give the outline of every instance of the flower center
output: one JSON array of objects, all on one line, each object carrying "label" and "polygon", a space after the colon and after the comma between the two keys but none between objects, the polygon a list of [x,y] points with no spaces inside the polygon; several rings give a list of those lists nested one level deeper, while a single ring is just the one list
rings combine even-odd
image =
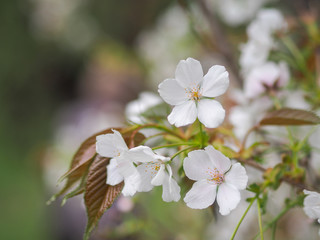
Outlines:
[{"label": "flower center", "polygon": [[151,179],[157,174],[160,169],[161,165],[161,163],[155,162],[148,162],[150,163],[146,163],[144,164],[145,170],[144,168],[145,173],[149,173],[150,175],[150,179]]},{"label": "flower center", "polygon": [[121,154],[121,152],[117,149],[115,150],[114,151],[114,155],[115,157],[119,157]]},{"label": "flower center", "polygon": [[195,101],[199,101],[202,96],[200,89],[200,87],[194,87],[190,89],[188,89],[186,88],[185,90],[187,94],[189,99]]},{"label": "flower center", "polygon": [[216,168],[212,169],[208,168],[207,172],[206,170],[207,175],[208,173],[210,177],[211,178],[207,179],[209,183],[219,184],[223,183],[224,179],[224,174],[219,173],[219,172]]}]

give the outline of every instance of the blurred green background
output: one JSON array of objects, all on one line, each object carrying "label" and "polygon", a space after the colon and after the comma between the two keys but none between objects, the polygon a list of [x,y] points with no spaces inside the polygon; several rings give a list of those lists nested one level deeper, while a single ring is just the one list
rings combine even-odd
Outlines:
[{"label": "blurred green background", "polygon": [[[54,124],[57,112],[63,105],[79,98],[79,83],[85,67],[95,53],[97,45],[107,45],[110,41],[115,42],[122,49],[131,49],[137,35],[141,30],[151,26],[159,14],[170,4],[171,0],[159,1],[148,0],[130,1],[102,1],[98,0],[84,1],[16,0],[1,0],[0,5],[0,127],[1,194],[0,199],[1,212],[0,223],[0,239],[13,240],[21,239],[28,240],[56,239],[53,234],[53,227],[52,207],[45,204],[51,194],[46,189],[43,179],[43,160],[44,153],[54,134]],[[136,96],[138,89],[132,95],[130,100]]]}]

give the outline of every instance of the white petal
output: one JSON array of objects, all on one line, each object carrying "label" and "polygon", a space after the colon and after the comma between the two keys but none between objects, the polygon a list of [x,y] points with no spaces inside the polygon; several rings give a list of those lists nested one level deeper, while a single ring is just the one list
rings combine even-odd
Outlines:
[{"label": "white petal", "polygon": [[104,157],[108,157],[111,158],[115,157],[117,154],[117,148],[113,143],[113,134],[103,134],[105,135],[100,135],[96,137],[96,152],[100,155]]},{"label": "white petal", "polygon": [[194,180],[210,179],[210,174],[206,171],[211,170],[215,167],[214,166],[209,157],[207,153],[203,150],[195,150],[191,152],[190,152],[186,158],[184,160],[183,167],[186,175],[189,179]]},{"label": "white petal", "polygon": [[200,122],[204,124],[207,128],[215,128],[219,126],[223,121],[225,116],[225,111],[222,106],[218,101],[209,99],[201,99],[198,103],[198,117]]},{"label": "white petal", "polygon": [[229,158],[228,158],[219,151],[214,148],[214,147],[210,145],[205,148],[205,150],[209,157],[213,163],[214,167],[221,173],[224,173],[229,170],[231,166],[231,162]]},{"label": "white petal", "polygon": [[229,172],[225,175],[225,182],[234,186],[238,189],[241,190],[245,189],[247,185],[248,179],[245,168],[239,163],[235,163],[231,168]]},{"label": "white petal", "polygon": [[136,169],[133,163],[130,159],[126,158],[125,159],[126,154],[124,157],[122,156],[115,158],[117,162],[117,167],[119,174],[123,176],[124,178],[128,177],[136,172]]},{"label": "white petal", "polygon": [[217,202],[219,206],[219,212],[223,215],[227,215],[229,214],[231,210],[235,209],[238,204],[240,201],[240,192],[234,187],[233,186],[226,183],[224,183],[219,186],[217,196]]},{"label": "white petal", "polygon": [[123,176],[119,174],[117,167],[117,163],[116,159],[111,159],[110,162],[107,167],[107,181],[106,183],[113,186],[118,184],[124,180]]},{"label": "white petal", "polygon": [[187,101],[188,100],[188,96],[184,88],[174,79],[165,79],[160,85],[159,83],[159,87],[158,91],[160,95],[164,100],[166,102],[169,104],[174,105],[179,105]]},{"label": "white petal", "polygon": [[311,218],[313,219],[317,219],[320,218],[320,206],[316,207],[304,207],[303,209],[306,215]]},{"label": "white petal", "polygon": [[216,97],[222,95],[227,89],[229,85],[229,75],[224,66],[216,65],[212,67],[211,67],[208,72],[204,77],[203,83],[202,86],[202,95],[208,97]]},{"label": "white petal", "polygon": [[157,173],[153,178],[151,181],[151,184],[155,186],[159,186],[162,185],[166,174],[165,170],[165,166],[164,164],[160,164],[160,167]]},{"label": "white petal", "polygon": [[156,167],[159,166],[159,163],[143,163],[137,167],[137,169],[141,177],[141,181],[139,186],[137,190],[140,192],[146,192],[151,190],[151,189],[155,186],[151,184],[152,179],[155,177],[158,172],[157,170],[156,172]]},{"label": "white petal", "polygon": [[168,117],[168,119],[169,123],[178,127],[184,126],[192,123],[196,120],[197,116],[197,110],[195,102],[190,100],[180,105],[175,106],[172,111]]},{"label": "white petal", "polygon": [[133,196],[136,192],[141,182],[141,177],[137,170],[135,173],[126,178],[124,178],[124,187],[122,191],[122,194],[125,196]]},{"label": "white petal", "polygon": [[163,187],[162,199],[166,202],[176,201],[175,202],[179,201],[180,197],[180,188],[176,181],[166,173],[166,175],[164,178]]},{"label": "white petal", "polygon": [[214,203],[216,195],[216,191],[217,185],[214,185],[207,182],[207,180],[202,180],[194,183],[191,189],[186,195],[184,199],[188,207],[195,209],[202,209],[206,208]]},{"label": "white petal", "polygon": [[113,138],[114,144],[120,152],[127,150],[128,150],[127,144],[125,142],[121,134],[116,130],[112,130],[114,133],[114,140]]},{"label": "white petal", "polygon": [[190,88],[199,86],[201,83],[203,79],[203,71],[200,62],[192,58],[188,58],[187,60],[181,60],[178,65],[176,69],[175,76],[175,78],[178,82],[183,88]]},{"label": "white petal", "polygon": [[130,159],[132,161],[136,163],[145,162],[153,162],[157,160],[156,157],[157,155],[153,152],[151,148],[146,146],[139,146],[129,150],[126,154],[127,155],[126,157]]},{"label": "white petal", "polygon": [[139,146],[129,150],[127,153],[125,153],[130,160],[136,163],[155,162],[156,162],[159,160],[163,161],[165,162],[170,160],[170,158],[159,155],[153,152],[153,151],[150,147],[146,146]]},{"label": "white petal", "polygon": [[304,200],[304,210],[307,215],[311,218],[315,219],[320,218],[320,195],[319,193],[310,191],[304,190],[304,194],[306,194],[307,195],[305,199]]},{"label": "white petal", "polygon": [[96,143],[96,152],[100,155],[106,157],[112,158],[115,157],[124,151],[128,150],[128,148],[123,138],[119,132],[115,130],[113,130],[114,134],[108,134],[100,135],[96,137],[97,142]]}]

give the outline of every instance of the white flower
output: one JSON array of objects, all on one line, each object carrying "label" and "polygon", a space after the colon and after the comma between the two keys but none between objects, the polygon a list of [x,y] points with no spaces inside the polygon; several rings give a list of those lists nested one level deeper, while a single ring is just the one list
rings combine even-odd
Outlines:
[{"label": "white flower", "polygon": [[207,74],[203,77],[203,71],[200,62],[192,58],[188,58],[187,60],[181,60],[176,68],[175,79],[167,79],[159,85],[159,92],[161,97],[169,104],[174,105],[174,107],[168,118],[169,123],[179,127],[193,123],[198,117],[199,121],[209,128],[214,128],[218,126],[223,122],[225,115],[225,111],[219,102],[212,98],[222,95],[227,90],[229,83],[228,73],[223,66],[216,65],[210,68]]},{"label": "white flower", "polygon": [[172,177],[172,171],[171,167],[168,163],[170,158],[165,157],[155,154],[149,147],[145,146],[138,146],[138,147],[130,149],[128,153],[128,158],[132,159],[132,161],[141,163],[137,168],[140,174],[141,178],[140,186],[139,184],[137,191],[142,192],[146,192],[151,190],[154,186],[158,186],[162,185],[163,189],[162,199],[167,202],[174,201],[178,201],[180,198],[180,188],[177,183]]},{"label": "white flower", "polygon": [[131,196],[135,194],[137,187],[140,183],[140,176],[136,168],[133,163],[130,159],[126,158],[126,154],[129,150],[123,138],[119,132],[113,129],[113,134],[108,134],[100,135],[96,137],[96,151],[100,156],[111,158],[110,162],[107,167],[107,184],[115,186],[124,180],[124,187],[122,191],[124,196]]},{"label": "white flower", "polygon": [[263,64],[267,59],[270,51],[270,47],[266,45],[264,45],[252,40],[250,40],[245,44],[241,45],[240,49],[241,53],[240,55],[239,62],[240,65],[242,70],[242,74],[246,76],[250,70],[254,68]]},{"label": "white flower", "polygon": [[249,21],[250,20],[254,17],[256,13],[260,8],[267,0],[219,0],[214,4],[216,2],[214,1],[208,1],[208,3],[211,3],[217,6],[212,6],[212,9],[216,9],[218,12],[223,21],[232,26],[237,26]]},{"label": "white flower", "polygon": [[240,64],[244,76],[247,76],[248,72],[254,68],[261,65],[267,60],[270,50],[276,47],[273,36],[275,32],[282,30],[286,30],[287,24],[284,18],[281,13],[275,9],[264,9],[259,11],[255,20],[251,22],[247,29],[248,39],[247,43],[241,47]]},{"label": "white flower", "polygon": [[287,24],[284,18],[281,13],[281,12],[276,9],[264,9],[259,11],[255,20],[248,26],[247,31],[248,36],[250,40],[253,40],[262,44],[265,45],[272,47],[274,44],[272,35],[277,31],[284,30],[286,30],[287,26]]},{"label": "white flower", "polygon": [[283,61],[278,64],[272,62],[267,62],[260,66],[253,69],[245,80],[244,90],[245,94],[248,98],[253,98],[265,92],[266,88],[270,88],[274,86],[277,87],[283,87],[288,83],[289,79],[289,73],[287,65]]},{"label": "white flower", "polygon": [[145,118],[140,114],[142,114],[150,108],[155,106],[161,103],[162,99],[157,95],[151,92],[143,92],[139,94],[139,98],[136,100],[129,102],[126,107],[125,111],[126,117],[127,117],[129,121],[139,124],[142,124],[146,122]]},{"label": "white flower", "polygon": [[308,216],[309,217],[313,219],[320,219],[320,194],[316,192],[305,190],[304,189],[304,194],[308,196],[304,199],[304,211]]},{"label": "white flower", "polygon": [[[242,94],[238,93],[239,100],[243,102],[231,108],[229,114],[229,119],[230,123],[235,127],[233,128],[235,136],[241,140],[243,140],[248,130],[252,127],[258,123],[265,114],[265,112],[273,105],[269,98],[265,97],[259,98],[254,99],[254,101],[248,101],[245,97],[243,93]],[[253,143],[251,140],[246,143],[251,145]],[[248,140],[255,135],[251,134]]]},{"label": "white flower", "polygon": [[[320,222],[320,194],[316,192],[305,190],[304,189],[304,194],[307,195],[305,199],[304,200],[304,211],[308,217],[312,218],[313,219],[318,219],[319,224]],[[319,230],[319,234],[320,236],[320,232]]]},{"label": "white flower", "polygon": [[191,179],[196,181],[189,192],[185,196],[184,200],[189,208],[199,209],[203,209],[213,204],[216,197],[219,208],[219,212],[223,215],[229,214],[231,210],[235,209],[240,201],[240,194],[239,190],[245,189],[247,184],[248,178],[245,168],[240,163],[236,163],[231,166],[231,160],[215,149],[211,145],[202,150],[197,150],[190,152],[184,161],[183,165],[186,176]]}]

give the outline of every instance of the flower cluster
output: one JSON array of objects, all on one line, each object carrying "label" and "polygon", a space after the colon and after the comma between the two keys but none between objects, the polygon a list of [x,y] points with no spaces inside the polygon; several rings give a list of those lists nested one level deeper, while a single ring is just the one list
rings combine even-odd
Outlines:
[{"label": "flower cluster", "polygon": [[[205,209],[211,206],[213,211],[219,210],[218,219],[230,219],[239,221],[230,239],[234,239],[240,225],[245,218],[250,208],[256,204],[261,240],[265,230],[272,227],[275,231],[278,220],[288,211],[297,206],[303,207],[306,214],[313,219],[320,219],[319,209],[320,197],[318,185],[319,155],[319,129],[300,125],[316,125],[320,123],[319,113],[320,99],[319,83],[315,78],[318,74],[318,58],[312,55],[319,43],[320,31],[315,28],[316,24],[309,19],[305,23],[308,27],[308,37],[304,36],[295,43],[295,38],[299,39],[299,34],[290,35],[291,26],[298,28],[300,24],[289,24],[277,9],[266,9],[258,10],[266,0],[254,1],[250,0],[240,1],[248,5],[248,9],[244,9],[240,17],[236,15],[240,2],[232,0],[221,1],[215,11],[234,6],[226,16],[221,18],[232,27],[254,18],[244,33],[249,40],[240,49],[239,70],[227,35],[218,27],[218,22],[203,26],[200,32],[196,21],[191,21],[193,29],[208,49],[219,50],[212,59],[203,54],[204,65],[209,67],[203,69],[199,61],[189,57],[184,60],[173,60],[177,65],[174,73],[172,61],[167,60],[162,51],[170,45],[164,44],[155,50],[154,60],[159,62],[158,66],[151,70],[149,78],[164,80],[158,86],[158,94],[145,92],[139,95],[139,99],[128,104],[125,113],[130,126],[116,129],[107,129],[87,139],[75,154],[70,170],[63,176],[69,178],[66,187],[57,196],[61,195],[77,181],[81,182],[77,189],[66,195],[65,199],[84,191],[88,218],[87,234],[91,231],[105,210],[110,207],[120,193],[127,197],[138,196],[140,192],[148,192],[157,187],[162,186],[162,199],[166,202],[184,202],[187,207],[194,209]],[[175,13],[184,16],[183,21],[181,32],[172,31],[171,34],[183,38],[188,31],[184,13],[179,7],[168,13],[169,20],[159,25],[160,34],[150,40],[158,40],[168,26],[173,23]],[[269,206],[274,201],[282,210],[263,228],[263,224],[269,216],[264,213],[279,211]],[[203,10],[206,6],[206,1],[200,1],[199,10],[205,12],[204,16],[210,20],[210,11]],[[185,7],[190,16],[194,13],[193,3]],[[167,79],[153,70],[157,68],[167,77],[172,72],[173,77]],[[149,58],[155,43],[146,45]],[[212,62],[226,63],[226,67],[219,65],[212,66]],[[307,48],[302,53],[298,52],[300,46]],[[206,34],[208,25],[213,34]],[[239,211],[243,212],[243,216],[235,217]],[[179,41],[174,41],[173,48],[179,45]],[[219,218],[232,213],[229,218]],[[218,16],[211,16],[213,22]],[[214,40],[213,45],[207,38]],[[240,201],[244,197],[248,201]]]},{"label": "flower cluster", "polygon": [[[213,98],[222,94],[227,90],[229,83],[228,73],[223,66],[212,66],[203,78],[203,71],[200,62],[191,58],[182,61],[177,66],[175,79],[168,79],[159,85],[160,96],[168,103],[175,106],[167,120],[178,127],[193,123],[197,119],[207,127],[215,128],[221,124],[226,114],[221,104]],[[162,199],[167,202],[180,200],[180,188],[173,176],[170,158],[156,154],[149,146],[139,146],[129,149],[120,133],[114,129],[112,133],[97,136],[96,152],[103,157],[111,158],[110,163],[107,167],[107,184],[114,186],[124,181],[123,195],[132,196],[137,192],[147,192],[152,190],[154,186],[162,186],[163,190]],[[188,156],[184,159],[183,168],[187,177],[192,180],[196,181],[191,189],[183,199],[190,208],[201,209],[206,208],[214,203],[216,196],[221,215],[226,215],[237,206],[240,200],[240,190],[246,189],[248,179],[244,167],[239,163],[231,164],[230,160],[212,146],[208,146],[203,150],[196,150],[189,152]]]}]

